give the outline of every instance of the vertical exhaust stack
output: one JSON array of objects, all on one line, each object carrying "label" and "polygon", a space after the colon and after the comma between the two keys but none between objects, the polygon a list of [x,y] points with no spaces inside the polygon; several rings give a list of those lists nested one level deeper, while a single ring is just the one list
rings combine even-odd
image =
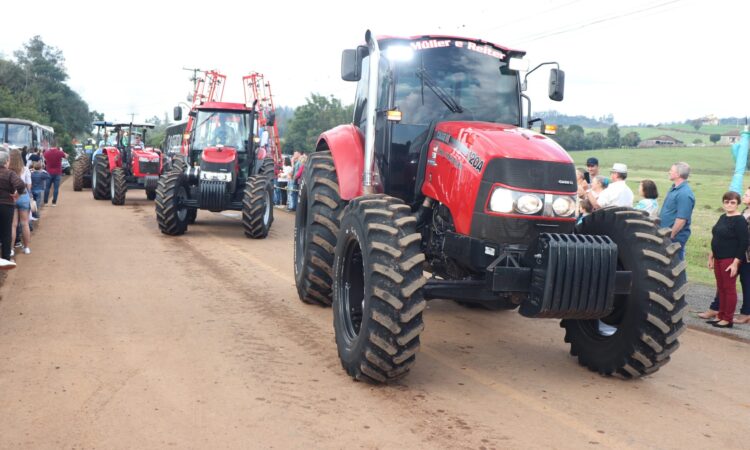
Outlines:
[{"label": "vertical exhaust stack", "polygon": [[375,147],[375,135],[377,92],[378,88],[378,71],[380,56],[379,46],[374,34],[369,30],[366,31],[365,38],[369,51],[369,60],[368,99],[366,109],[366,119],[367,123],[365,137],[364,161],[363,182],[363,192],[365,195],[375,193],[373,186],[373,163]]}]

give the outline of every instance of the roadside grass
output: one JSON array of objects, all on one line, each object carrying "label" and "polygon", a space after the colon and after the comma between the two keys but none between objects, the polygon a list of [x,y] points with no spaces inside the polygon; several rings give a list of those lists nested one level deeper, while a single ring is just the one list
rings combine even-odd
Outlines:
[{"label": "roadside grass", "polygon": [[[688,264],[688,277],[690,281],[710,285],[716,284],[713,273],[707,269],[707,256],[710,248],[711,230],[723,211],[721,207],[721,197],[728,189],[734,170],[734,163],[730,147],[699,147],[639,149],[614,149],[570,152],[577,167],[585,167],[586,158],[593,156],[599,158],[601,173],[606,176],[614,162],[627,163],[629,172],[627,182],[638,201],[638,185],[641,179],[651,179],[657,184],[659,195],[658,201],[660,208],[671,185],[668,176],[668,170],[674,162],[684,161],[691,165],[690,185],[696,196],[696,203],[693,213],[691,225],[691,236],[687,244],[686,257]],[[744,176],[744,187],[750,186],[750,173]]]}]

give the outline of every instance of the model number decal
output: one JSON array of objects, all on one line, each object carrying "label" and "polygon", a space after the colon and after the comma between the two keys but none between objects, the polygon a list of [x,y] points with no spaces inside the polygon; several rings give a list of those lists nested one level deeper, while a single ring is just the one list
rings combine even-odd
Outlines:
[{"label": "model number decal", "polygon": [[469,151],[468,157],[468,161],[471,166],[475,168],[480,173],[482,169],[484,164],[484,160],[478,155],[472,151]]}]

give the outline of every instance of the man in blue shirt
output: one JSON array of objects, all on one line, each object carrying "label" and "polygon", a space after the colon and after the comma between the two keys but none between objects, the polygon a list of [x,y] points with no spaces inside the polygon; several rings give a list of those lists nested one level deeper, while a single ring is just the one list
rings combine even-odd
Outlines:
[{"label": "man in blue shirt", "polygon": [[695,196],[687,181],[690,172],[690,168],[688,164],[684,162],[678,162],[671,166],[669,173],[669,177],[673,184],[666,196],[659,216],[661,220],[661,226],[671,228],[671,241],[680,243],[682,247],[678,254],[680,260],[684,260],[686,244],[691,233],[690,229],[691,217],[695,202]]}]

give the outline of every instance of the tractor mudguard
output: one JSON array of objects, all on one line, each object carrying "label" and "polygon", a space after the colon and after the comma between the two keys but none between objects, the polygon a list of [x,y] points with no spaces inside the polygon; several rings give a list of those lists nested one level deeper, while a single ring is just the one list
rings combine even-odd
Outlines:
[{"label": "tractor mudguard", "polygon": [[357,127],[352,124],[347,124],[336,127],[321,134],[316,147],[319,150],[330,149],[334,162],[339,184],[339,195],[342,200],[350,200],[362,195],[362,185],[364,162],[364,137]]},{"label": "tractor mudguard", "polygon": [[120,154],[119,150],[115,147],[103,147],[102,151],[106,156],[108,160],[109,164],[109,168],[110,172],[115,168],[122,166],[122,159],[120,158]]}]

